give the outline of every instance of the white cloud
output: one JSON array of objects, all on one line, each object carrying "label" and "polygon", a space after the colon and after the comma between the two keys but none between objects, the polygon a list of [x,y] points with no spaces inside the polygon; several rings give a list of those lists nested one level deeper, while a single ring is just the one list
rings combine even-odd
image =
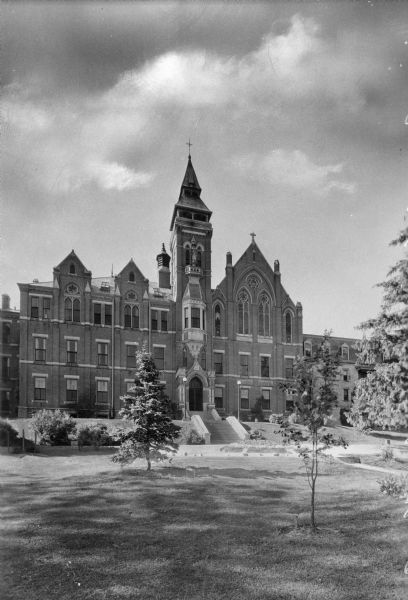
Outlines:
[{"label": "white cloud", "polygon": [[115,189],[119,191],[148,186],[155,176],[151,173],[143,172],[137,172],[115,162],[110,163],[93,161],[89,163],[86,170],[90,179],[95,181],[102,189],[110,190]]},{"label": "white cloud", "polygon": [[273,185],[282,186],[296,190],[305,190],[321,196],[326,196],[333,190],[341,191],[348,194],[354,193],[356,187],[352,182],[342,181],[335,175],[340,175],[343,170],[343,164],[325,165],[316,164],[303,152],[299,150],[290,151],[281,149],[277,149],[264,156],[252,154],[234,158],[231,163],[234,168],[247,176],[252,177],[260,181],[265,181]]}]

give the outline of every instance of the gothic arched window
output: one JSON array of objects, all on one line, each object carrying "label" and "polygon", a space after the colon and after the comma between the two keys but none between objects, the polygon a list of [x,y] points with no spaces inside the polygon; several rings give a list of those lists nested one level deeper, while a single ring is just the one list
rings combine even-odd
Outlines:
[{"label": "gothic arched window", "polygon": [[285,339],[286,343],[292,343],[292,316],[290,312],[288,311],[285,316]]},{"label": "gothic arched window", "polygon": [[135,275],[133,271],[130,271],[129,274],[129,282],[134,282],[135,280]]},{"label": "gothic arched window", "polygon": [[270,306],[269,297],[264,292],[260,297],[258,307],[258,335],[265,336],[270,336]]},{"label": "gothic arched window", "polygon": [[197,247],[196,256],[196,263],[197,267],[201,267],[202,265],[202,252],[203,252],[201,247]]},{"label": "gothic arched window", "polygon": [[220,337],[221,335],[221,308],[219,304],[218,303],[215,307],[214,312],[214,326],[215,336]]},{"label": "gothic arched window", "polygon": [[139,309],[137,305],[132,305],[126,304],[124,308],[124,324],[125,328],[139,329]]},{"label": "gothic arched window", "polygon": [[75,274],[76,272],[76,271],[74,263],[71,263],[69,269],[69,273],[71,274]]},{"label": "gothic arched window", "polygon": [[245,334],[249,334],[249,298],[248,293],[243,289],[238,296],[238,333]]},{"label": "gothic arched window", "polygon": [[188,243],[185,247],[185,266],[189,266],[191,263],[191,253],[190,246]]},{"label": "gothic arched window", "polygon": [[80,322],[80,300],[67,297],[64,302],[64,306],[65,320],[67,322]]}]

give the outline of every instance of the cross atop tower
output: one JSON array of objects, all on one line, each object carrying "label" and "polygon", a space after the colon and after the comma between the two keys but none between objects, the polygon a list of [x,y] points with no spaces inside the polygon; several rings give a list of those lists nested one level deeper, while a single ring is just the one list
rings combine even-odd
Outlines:
[{"label": "cross atop tower", "polygon": [[185,144],[188,145],[189,149],[189,153],[188,157],[191,158],[191,152],[190,154],[191,146],[194,145],[190,142],[190,138],[189,137],[189,141]]},{"label": "cross atop tower", "polygon": [[254,239],[256,235],[255,233],[250,233],[250,235],[252,238],[252,242],[254,245],[255,241]]}]

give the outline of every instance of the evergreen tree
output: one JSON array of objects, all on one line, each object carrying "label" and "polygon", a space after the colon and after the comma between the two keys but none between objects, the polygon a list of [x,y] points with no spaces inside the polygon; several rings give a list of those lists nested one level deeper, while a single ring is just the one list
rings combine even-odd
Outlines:
[{"label": "evergreen tree", "polygon": [[136,352],[136,366],[135,385],[132,392],[122,397],[123,406],[119,413],[123,419],[132,422],[132,428],[121,432],[120,439],[121,445],[117,453],[112,460],[119,463],[126,464],[132,462],[137,458],[145,458],[147,462],[147,470],[149,471],[153,460],[166,460],[168,453],[176,452],[178,445],[175,440],[181,428],[172,423],[169,413],[170,406],[168,399],[164,394],[164,385],[159,382],[159,373],[150,354],[144,349]]},{"label": "evergreen tree", "polygon": [[[363,323],[360,327],[364,332],[364,338],[358,346],[359,352],[358,363],[371,366],[372,370],[367,373],[367,377],[358,381],[354,392],[353,405],[348,416],[349,422],[361,429],[377,427],[393,429],[408,427],[408,258],[406,252],[404,257],[400,260],[391,269],[386,280],[378,285],[384,289],[382,305],[378,316]],[[390,245],[408,245],[408,228],[407,226]]]},{"label": "evergreen tree", "polygon": [[[332,414],[337,402],[337,396],[334,390],[337,377],[339,360],[337,355],[332,354],[330,346],[330,334],[325,332],[322,342],[313,357],[297,357],[294,366],[294,380],[283,387],[296,391],[293,414],[281,424],[281,432],[286,442],[292,442],[296,444],[299,456],[304,460],[308,481],[311,491],[311,526],[314,531],[318,530],[315,515],[316,485],[319,474],[319,463],[322,452],[332,446],[338,445],[347,446],[344,440],[324,431],[325,422]],[[293,422],[304,427],[299,429]]]}]

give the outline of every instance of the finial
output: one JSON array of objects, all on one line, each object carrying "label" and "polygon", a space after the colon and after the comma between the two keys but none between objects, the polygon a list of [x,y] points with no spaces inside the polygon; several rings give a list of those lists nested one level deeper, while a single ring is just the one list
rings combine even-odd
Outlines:
[{"label": "finial", "polygon": [[165,246],[163,242],[162,244],[162,252],[165,253],[166,253]]},{"label": "finial", "polygon": [[254,233],[250,233],[250,235],[252,238],[252,244],[256,243],[255,242],[254,237],[255,239],[256,234]]},{"label": "finial", "polygon": [[190,137],[188,143],[185,144],[188,145],[189,149],[189,151],[188,158],[191,159],[191,152],[190,154],[191,146],[193,145],[190,141]]}]

